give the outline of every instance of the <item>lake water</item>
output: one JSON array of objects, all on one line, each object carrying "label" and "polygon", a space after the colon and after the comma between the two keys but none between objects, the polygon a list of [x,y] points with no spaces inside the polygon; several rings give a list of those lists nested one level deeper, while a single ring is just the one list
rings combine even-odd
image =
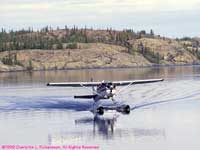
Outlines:
[{"label": "lake water", "polygon": [[[99,146],[99,150],[122,150],[137,149],[164,150],[179,149],[186,150],[190,149],[194,150],[198,150],[200,146],[200,66],[186,66],[182,67],[179,66],[175,67],[151,68],[118,69],[82,70],[54,71],[38,71],[30,73],[24,72],[0,73],[0,146],[5,145],[64,146],[62,145],[70,146]],[[165,78],[164,82],[130,86],[127,90],[120,94],[115,98],[119,101],[126,101],[133,109],[129,115],[125,115],[114,112],[107,112],[102,116],[95,116],[87,110],[92,106],[92,100],[78,100],[73,99],[73,95],[90,94],[88,90],[83,88],[49,87],[45,86],[47,82],[80,81],[89,81],[92,77],[95,81],[110,80],[129,80],[136,79]]]}]

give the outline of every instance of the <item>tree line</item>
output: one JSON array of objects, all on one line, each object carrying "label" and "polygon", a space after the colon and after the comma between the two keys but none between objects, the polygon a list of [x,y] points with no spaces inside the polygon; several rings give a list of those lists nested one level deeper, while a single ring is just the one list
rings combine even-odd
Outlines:
[{"label": "tree line", "polygon": [[[96,30],[85,28],[79,28],[75,26],[73,28],[69,28],[65,25],[64,29],[54,29],[51,27],[47,26],[39,30],[35,31],[34,32],[33,28],[23,29],[17,31],[11,30],[7,32],[5,29],[1,29],[0,34],[0,51],[22,50],[35,49],[41,49],[45,50],[54,49],[78,49],[78,43],[94,43],[98,42],[101,43],[118,45],[126,47],[128,49],[128,53],[133,54],[136,52],[140,53],[151,62],[159,64],[159,63],[162,58],[158,53],[155,54],[141,44],[136,51],[128,41],[135,39],[139,39],[143,37],[154,38],[154,31],[152,30],[148,33],[144,30],[136,32],[132,29],[125,29],[121,31],[117,31],[110,28],[105,29],[107,30]],[[16,58],[9,57],[2,60],[5,64],[14,64],[18,63]]]},{"label": "tree line", "polygon": [[46,26],[40,30],[34,31],[33,28],[24,29],[16,31],[11,30],[7,32],[5,29],[1,29],[0,34],[0,51],[16,50],[37,49],[64,49],[68,48],[70,49],[74,49],[78,48],[76,43],[91,43],[98,42],[110,44],[115,44],[123,46],[130,48],[128,44],[128,40],[141,38],[143,36],[154,36],[153,30],[152,29],[148,35],[144,30],[136,33],[131,29],[127,29],[122,31],[118,31],[114,30],[111,28],[107,28],[105,35],[104,36],[104,32],[103,32],[99,34],[94,34],[90,35],[91,32],[95,32],[96,31],[92,29],[84,28],[79,29],[79,28],[75,26],[72,28],[68,28],[66,25],[64,29],[61,29],[57,28],[55,31],[52,27]]}]

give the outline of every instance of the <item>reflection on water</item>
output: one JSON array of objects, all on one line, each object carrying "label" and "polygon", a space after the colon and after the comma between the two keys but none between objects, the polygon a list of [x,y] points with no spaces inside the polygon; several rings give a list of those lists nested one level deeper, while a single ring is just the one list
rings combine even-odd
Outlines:
[{"label": "reflection on water", "polygon": [[[85,117],[79,118],[75,120],[76,131],[67,131],[55,134],[49,134],[48,137],[48,143],[51,145],[55,145],[60,144],[58,145],[63,145],[72,141],[74,142],[74,141],[78,142],[86,140],[104,140],[102,141],[109,140],[113,140],[117,139],[121,140],[129,138],[130,139],[135,139],[144,137],[153,138],[165,139],[165,133],[164,129],[148,128],[150,127],[144,128],[140,127],[128,128],[121,128],[117,127],[118,122],[117,122],[120,117],[122,114],[110,112],[105,116],[95,115],[92,117]],[[84,125],[84,129],[82,128]],[[82,130],[78,129],[81,128]]]},{"label": "reflection on water", "polygon": [[[162,149],[166,150],[171,149],[198,149],[200,146],[199,142],[200,134],[200,76],[200,66],[186,66],[184,67],[144,68],[124,69],[78,70],[58,71],[39,71],[30,73],[26,72],[0,73],[0,133],[4,136],[0,136],[0,143],[7,144],[19,144],[28,145],[32,144],[59,145],[98,145],[102,149],[114,150],[115,149]],[[79,88],[70,88],[46,87],[46,82],[77,81],[90,81],[92,76],[95,81],[108,80],[124,80],[135,79],[158,78],[165,78],[165,81],[157,83],[131,86],[115,99],[119,101],[126,101],[133,109],[129,115],[124,115],[114,112],[107,112],[102,116],[95,115],[87,110],[92,106],[92,100],[85,100],[73,99],[73,95],[92,94],[85,89]]]},{"label": "reflection on water", "polygon": [[[78,124],[84,123],[85,124],[93,124],[93,135],[95,136],[97,134],[101,134],[105,136],[107,138],[109,138],[113,136],[114,132],[114,126],[117,120],[118,116],[119,115],[114,115],[109,118],[104,117],[106,116],[101,116],[96,114],[93,118],[84,118],[76,120],[75,121],[76,126]],[[96,133],[97,132],[99,133]]]},{"label": "reflection on water", "polygon": [[117,129],[115,132],[115,125],[116,127],[118,117],[120,117],[120,114],[116,113],[110,113],[109,116],[94,115],[94,117],[92,118],[84,118],[76,120],[75,119],[75,123],[76,125],[83,124],[93,124],[93,134],[94,138],[96,135],[103,135],[104,138],[109,139],[115,137],[120,137],[125,133],[126,133],[125,136],[132,136],[136,137],[145,136],[163,136],[165,135],[164,130],[152,129],[133,129],[129,130],[125,129]]}]

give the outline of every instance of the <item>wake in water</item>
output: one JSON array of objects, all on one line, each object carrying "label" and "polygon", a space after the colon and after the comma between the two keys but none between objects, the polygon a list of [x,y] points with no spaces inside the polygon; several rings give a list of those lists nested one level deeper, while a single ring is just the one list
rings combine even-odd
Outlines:
[{"label": "wake in water", "polygon": [[[2,96],[4,97],[0,97],[1,102],[0,105],[0,110],[21,110],[38,109],[36,110],[45,109],[62,109],[78,111],[86,111],[90,109],[88,108],[91,108],[93,104],[93,100],[85,100],[77,101],[70,97],[53,96],[41,97],[6,97]],[[175,102],[180,101],[197,100],[194,98],[200,99],[198,96],[200,96],[200,92],[199,91],[189,95],[177,98],[157,101],[145,102],[137,104],[131,107],[131,110],[139,109],[145,107],[149,107],[155,105],[159,105],[159,104]]]},{"label": "wake in water", "polygon": [[[149,106],[147,107],[149,107],[153,105],[157,105],[165,103],[169,103],[179,101],[184,101],[188,100],[186,101],[191,100],[200,100],[200,98],[196,96],[200,96],[200,92],[196,92],[196,93],[186,96],[173,99],[169,99],[165,100],[157,101],[146,103],[138,104],[132,107],[131,110],[137,109],[145,107]],[[197,99],[194,98],[197,97]]]},{"label": "wake in water", "polygon": [[92,101],[77,101],[69,97],[51,96],[44,97],[40,97],[36,96],[38,97],[0,97],[2,104],[2,100],[4,101],[4,105],[2,106],[0,103],[0,110],[21,110],[38,109],[36,110],[45,109],[62,109],[80,111],[84,111],[88,109],[92,106]]}]

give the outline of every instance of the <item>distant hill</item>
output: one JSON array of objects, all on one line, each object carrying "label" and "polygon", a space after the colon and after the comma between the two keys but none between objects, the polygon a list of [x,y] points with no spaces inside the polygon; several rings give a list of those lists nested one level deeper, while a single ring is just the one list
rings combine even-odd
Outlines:
[{"label": "distant hill", "polygon": [[200,63],[200,38],[191,38],[187,37],[179,39],[172,39],[155,35],[152,29],[149,34],[144,31],[135,32],[129,29],[121,31],[117,31],[112,29],[102,30],[96,30],[84,28],[85,29],[79,29],[75,27],[70,29],[66,27],[63,29],[58,29],[54,30],[50,27],[46,27],[37,32],[32,29],[6,32],[3,28],[0,34],[0,71],[32,70],[66,69],[73,68],[94,68],[117,67],[127,67],[142,66],[163,65],[186,64],[196,64]]}]

